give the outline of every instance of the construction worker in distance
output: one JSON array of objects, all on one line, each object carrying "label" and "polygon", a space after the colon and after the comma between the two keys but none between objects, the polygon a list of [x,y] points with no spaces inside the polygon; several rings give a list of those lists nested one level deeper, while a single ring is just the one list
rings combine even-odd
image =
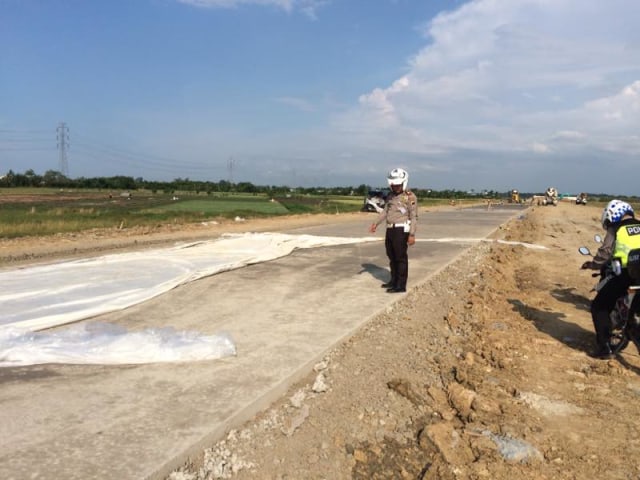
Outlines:
[{"label": "construction worker in distance", "polygon": [[609,202],[602,212],[601,225],[607,231],[603,242],[592,261],[584,262],[581,268],[586,269],[601,270],[607,266],[612,259],[616,258],[620,260],[622,269],[619,274],[611,275],[607,281],[599,290],[592,302],[590,308],[596,336],[597,350],[593,356],[600,359],[610,359],[614,357],[609,341],[612,328],[610,316],[610,312],[614,309],[616,300],[625,293],[631,281],[626,267],[629,251],[640,247],[640,220],[636,219],[632,206],[624,201],[614,199]]},{"label": "construction worker in distance", "polygon": [[385,248],[390,264],[390,280],[382,285],[389,293],[406,292],[406,288],[408,276],[408,246],[414,245],[418,215],[417,197],[407,187],[409,176],[407,172],[400,168],[394,168],[388,175],[387,179],[391,192],[388,196],[383,210],[375,222],[370,225],[369,232],[375,233],[377,226],[384,222],[386,223]]}]

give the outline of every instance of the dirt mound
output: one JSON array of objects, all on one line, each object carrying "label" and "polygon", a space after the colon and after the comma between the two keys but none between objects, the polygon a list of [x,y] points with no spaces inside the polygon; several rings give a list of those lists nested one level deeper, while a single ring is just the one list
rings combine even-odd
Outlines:
[{"label": "dirt mound", "polygon": [[584,259],[576,252],[579,245],[593,246],[593,233],[599,233],[599,208],[560,203],[557,207],[533,207],[497,232],[496,238],[547,247],[543,249],[508,243],[480,243],[430,281],[411,290],[409,294],[328,355],[305,381],[299,383],[279,402],[205,452],[188,467],[171,475],[174,480],[214,478],[307,479],[507,479],[520,478],[627,479],[640,477],[640,463],[632,453],[640,451],[640,358],[632,345],[615,361],[592,360],[593,334],[588,308],[594,279],[578,268]]}]

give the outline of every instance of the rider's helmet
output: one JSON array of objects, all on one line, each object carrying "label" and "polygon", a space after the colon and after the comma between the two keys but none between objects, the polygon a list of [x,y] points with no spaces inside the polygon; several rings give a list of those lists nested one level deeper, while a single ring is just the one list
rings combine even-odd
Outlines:
[{"label": "rider's helmet", "polygon": [[609,202],[603,211],[601,220],[603,228],[607,229],[611,224],[615,224],[621,221],[623,217],[627,214],[634,216],[634,211],[632,207],[629,203],[615,199]]},{"label": "rider's helmet", "polygon": [[409,175],[404,169],[400,168],[395,168],[389,172],[387,179],[389,186],[391,187],[394,185],[401,185],[404,192],[407,187]]}]

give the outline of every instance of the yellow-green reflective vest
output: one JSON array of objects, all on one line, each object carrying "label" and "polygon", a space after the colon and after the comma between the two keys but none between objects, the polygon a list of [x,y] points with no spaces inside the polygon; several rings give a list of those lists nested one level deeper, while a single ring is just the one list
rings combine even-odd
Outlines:
[{"label": "yellow-green reflective vest", "polygon": [[617,231],[613,256],[619,258],[623,268],[627,266],[629,252],[634,249],[640,249],[640,224],[621,225]]}]

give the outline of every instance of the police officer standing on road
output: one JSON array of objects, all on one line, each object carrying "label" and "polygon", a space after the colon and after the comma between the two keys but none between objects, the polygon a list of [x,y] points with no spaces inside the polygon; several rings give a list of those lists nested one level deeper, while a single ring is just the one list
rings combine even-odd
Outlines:
[{"label": "police officer standing on road", "polygon": [[390,293],[406,292],[406,288],[408,276],[408,246],[414,244],[417,224],[417,196],[407,189],[408,179],[408,173],[400,168],[395,168],[389,174],[387,179],[391,192],[386,199],[384,209],[379,215],[376,221],[370,226],[369,230],[372,234],[382,222],[386,222],[385,249],[390,262],[390,271],[391,277],[390,281],[381,285]]}]

